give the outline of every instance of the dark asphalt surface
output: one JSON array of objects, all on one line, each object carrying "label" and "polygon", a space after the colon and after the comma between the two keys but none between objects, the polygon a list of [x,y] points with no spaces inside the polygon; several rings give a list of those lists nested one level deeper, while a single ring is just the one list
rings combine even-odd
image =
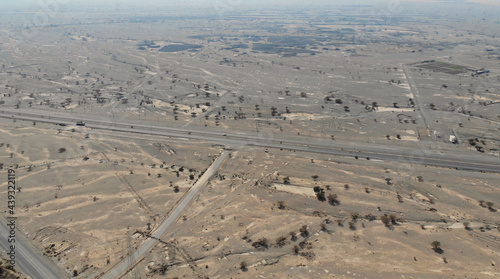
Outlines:
[{"label": "dark asphalt surface", "polygon": [[115,122],[108,120],[97,120],[89,118],[80,118],[75,115],[57,116],[44,111],[32,112],[0,111],[0,117],[30,121],[69,125],[74,126],[77,121],[85,121],[86,128],[162,136],[174,138],[182,138],[208,141],[224,145],[229,147],[250,146],[307,152],[349,157],[353,158],[390,161],[415,165],[424,165],[465,170],[491,172],[500,173],[500,158],[491,156],[454,153],[441,153],[423,148],[412,148],[393,145],[386,145],[366,143],[357,143],[341,141],[329,141],[310,139],[306,142],[302,140],[281,139],[273,136],[269,137],[261,137],[250,134],[227,133],[219,131],[206,131],[199,130],[156,126],[133,123]]},{"label": "dark asphalt surface", "polygon": [[20,232],[16,231],[15,243],[8,243],[8,239],[10,232],[10,228],[6,225],[7,221],[3,218],[0,218],[0,248],[7,253],[10,251],[10,245],[15,245],[15,255],[16,269],[20,270],[24,274],[34,279],[50,279],[65,278],[52,264],[48,263],[46,259],[36,251],[35,251],[27,244],[25,239],[20,234]]}]

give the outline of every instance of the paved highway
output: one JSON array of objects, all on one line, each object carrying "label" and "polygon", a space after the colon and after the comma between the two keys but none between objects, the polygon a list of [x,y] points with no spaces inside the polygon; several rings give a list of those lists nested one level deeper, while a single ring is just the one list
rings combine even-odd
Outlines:
[{"label": "paved highway", "polygon": [[[46,261],[40,254],[33,250],[30,246],[26,244],[26,240],[20,235],[19,231],[16,231],[16,242],[12,245],[15,245],[15,253],[16,269],[20,270],[24,274],[34,279],[50,279],[65,278],[62,273],[58,272],[54,266]],[[11,243],[8,243],[8,237],[10,234],[10,229],[6,224],[8,223],[4,218],[0,218],[0,248],[9,253]]]},{"label": "paved highway", "polygon": [[227,133],[216,131],[207,131],[156,126],[133,123],[115,122],[107,120],[99,120],[88,118],[82,118],[72,115],[55,115],[40,111],[36,112],[20,112],[16,110],[0,110],[0,117],[22,120],[70,125],[74,126],[77,121],[86,121],[86,128],[110,130],[112,131],[145,134],[178,138],[194,139],[214,142],[229,146],[251,146],[317,153],[363,159],[373,159],[403,163],[477,171],[493,172],[500,173],[500,158],[484,155],[441,153],[437,151],[423,148],[412,148],[393,145],[384,145],[376,144],[318,140],[308,138],[306,143],[302,140],[282,139],[275,137],[261,137],[250,134]]},{"label": "paved highway", "polygon": [[131,255],[126,258],[100,278],[105,279],[113,279],[118,278],[135,265],[136,262],[155,244],[167,230],[179,217],[181,213],[203,187],[227,157],[229,152],[224,150],[221,154],[206,171],[177,206],[153,234],[152,237],[147,240]]}]

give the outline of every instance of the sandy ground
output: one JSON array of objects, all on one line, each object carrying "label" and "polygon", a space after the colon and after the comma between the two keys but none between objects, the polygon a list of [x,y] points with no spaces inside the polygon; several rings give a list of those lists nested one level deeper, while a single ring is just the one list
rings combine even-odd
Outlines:
[{"label": "sandy ground", "polygon": [[[33,43],[18,38],[23,22],[14,14],[3,14],[0,21],[12,31],[0,33],[0,107],[47,111],[52,115],[85,115],[110,120],[214,131],[244,132],[306,141],[314,139],[420,146],[468,154],[498,157],[498,97],[500,93],[498,55],[498,19],[482,12],[483,24],[463,24],[463,17],[445,17],[441,8],[434,17],[410,16],[394,26],[371,21],[348,10],[304,11],[294,14],[249,12],[220,18],[194,17],[187,21],[183,19],[87,13],[84,20],[75,24],[72,13],[61,12],[51,19],[49,28],[39,28]],[[500,241],[498,208],[500,177],[495,174],[467,172],[370,160],[359,160],[281,151],[243,148],[234,152],[177,223],[125,278],[446,278],[499,278]],[[20,231],[71,277],[76,270],[78,278],[95,278],[129,255],[169,213],[221,150],[209,143],[95,131],[82,127],[59,126],[0,119],[0,163],[17,168],[21,187],[17,193]],[[448,74],[442,69],[423,69],[415,64],[429,59],[479,69],[489,69],[488,75]],[[161,46],[184,43],[204,46],[196,51],[159,52]],[[257,50],[256,46],[281,41],[280,47],[300,52],[289,56],[279,50]],[[1,171],[0,200],[6,201],[6,173]],[[326,201],[317,200],[315,189],[324,192]],[[461,138],[457,145],[449,142],[450,134]],[[442,250],[431,248],[432,241],[439,241]],[[138,47],[146,43],[157,45],[143,50]],[[386,214],[395,223],[382,224]],[[420,94],[412,94],[410,79]],[[370,6],[362,14],[374,14]],[[299,233],[305,224],[308,233]],[[325,13],[333,14],[324,22]]]},{"label": "sandy ground", "polygon": [[[499,214],[479,205],[479,200],[494,200],[498,198],[498,175],[468,173],[451,170],[409,166],[396,166],[390,163],[321,157],[311,162],[307,154],[288,155],[284,152],[250,153],[239,151],[219,172],[223,177],[216,177],[186,215],[186,219],[176,225],[176,229],[162,237],[166,244],[160,244],[146,260],[134,270],[139,274],[155,274],[154,270],[163,264],[168,265],[167,275],[171,278],[206,276],[213,278],[397,278],[405,277],[422,278],[445,278],[454,277],[497,278],[500,274],[496,266],[500,253]],[[326,195],[337,194],[339,205],[317,200],[314,190],[315,185],[323,188]],[[379,218],[386,214],[400,220],[394,224],[384,225]],[[251,245],[263,238],[267,238],[268,248],[258,249]],[[437,253],[431,247],[432,241],[440,241],[443,252]],[[306,224],[310,235],[301,237],[299,228]],[[291,239],[291,231],[296,232],[297,240]],[[240,269],[241,262],[245,262],[247,269]],[[283,184],[283,178],[289,178],[289,184]],[[284,209],[279,209],[279,201],[283,201]],[[294,251],[295,244],[299,247],[297,256]],[[468,229],[464,229],[464,222],[468,222]],[[390,186],[385,179],[391,178]],[[281,243],[278,237],[284,237]],[[316,181],[312,176],[318,175]]]},{"label": "sandy ground", "polygon": [[[92,277],[119,260],[131,249],[140,244],[141,239],[129,240],[130,235],[145,232],[152,229],[165,217],[175,204],[191,186],[201,173],[211,162],[211,156],[219,154],[219,149],[213,149],[209,146],[192,152],[169,143],[144,140],[140,141],[110,137],[83,129],[74,132],[68,131],[58,132],[56,126],[39,124],[35,127],[25,126],[21,123],[14,126],[3,121],[0,128],[2,135],[1,157],[3,161],[17,169],[17,177],[20,188],[16,197],[21,231],[42,251],[71,275],[74,269],[88,277]],[[0,185],[5,200],[6,181]],[[173,186],[179,186],[179,193],[175,193]]]}]

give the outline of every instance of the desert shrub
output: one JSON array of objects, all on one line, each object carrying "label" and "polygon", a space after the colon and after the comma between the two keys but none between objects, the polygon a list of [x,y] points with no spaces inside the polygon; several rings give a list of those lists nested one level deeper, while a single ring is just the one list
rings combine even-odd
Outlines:
[{"label": "desert shrub", "polygon": [[284,201],[278,201],[278,209],[283,210],[286,208],[285,203]]},{"label": "desert shrub", "polygon": [[339,205],[340,203],[340,202],[338,198],[337,194],[329,194],[327,198],[329,203],[334,206]]},{"label": "desert shrub", "polygon": [[381,216],[380,218],[383,224],[388,227],[391,225],[391,218],[385,214],[386,215]]},{"label": "desert shrub", "polygon": [[276,247],[281,247],[285,246],[286,242],[286,237],[281,236],[277,238],[276,241]]},{"label": "desert shrub", "polygon": [[258,250],[264,250],[269,248],[268,240],[264,237],[253,243],[252,242],[252,246]]},{"label": "desert shrub", "polygon": [[307,225],[303,225],[299,230],[300,231],[300,235],[305,238],[306,237],[310,236],[309,235],[309,232],[307,228]]},{"label": "desert shrub", "polygon": [[352,230],[356,230],[356,227],[354,222],[352,221],[350,221],[349,224],[349,228]]},{"label": "desert shrub", "polygon": [[432,249],[437,253],[442,254],[444,252],[441,247],[441,243],[438,241],[433,241],[431,244]]}]

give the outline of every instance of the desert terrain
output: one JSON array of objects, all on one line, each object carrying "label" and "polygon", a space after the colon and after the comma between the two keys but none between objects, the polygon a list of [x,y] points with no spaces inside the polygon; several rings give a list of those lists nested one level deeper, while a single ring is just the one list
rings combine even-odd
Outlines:
[{"label": "desert terrain", "polygon": [[[0,196],[4,220],[8,215],[8,169],[15,170],[17,232],[28,241],[28,246],[64,278],[500,278],[500,256],[500,49],[498,7],[479,5],[433,4],[436,10],[402,2],[397,10],[384,1],[381,5],[352,6],[269,9],[252,9],[244,4],[206,9],[162,7],[155,11],[116,6],[103,8],[63,5],[44,25],[23,26],[16,12],[2,14],[0,18]],[[407,154],[403,161],[389,152]],[[459,158],[464,167],[455,167]]]}]

